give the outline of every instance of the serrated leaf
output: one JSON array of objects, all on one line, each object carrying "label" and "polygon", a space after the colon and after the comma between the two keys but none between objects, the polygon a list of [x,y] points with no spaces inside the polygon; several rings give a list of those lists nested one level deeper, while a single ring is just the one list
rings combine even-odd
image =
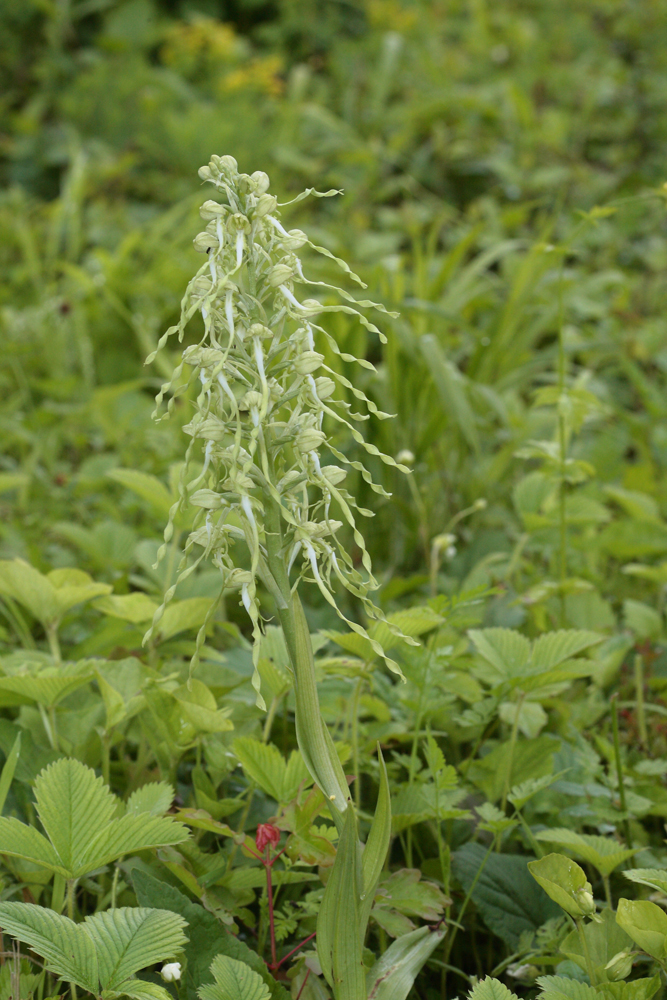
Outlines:
[{"label": "serrated leaf", "polygon": [[542,705],[537,702],[530,702],[525,699],[520,702],[503,702],[498,707],[498,714],[502,721],[511,726],[517,725],[518,730],[529,739],[533,739],[537,737],[548,721],[548,716]]},{"label": "serrated leaf", "polygon": [[481,630],[469,630],[469,635],[477,650],[497,671],[502,679],[522,674],[529,661],[531,649],[529,640],[519,633],[513,630],[505,628],[490,628]]},{"label": "serrated leaf", "polygon": [[582,929],[586,943],[587,957],[578,931],[573,930],[561,941],[560,949],[567,959],[576,963],[583,972],[588,972],[588,958],[592,962],[594,973],[600,982],[606,982],[608,977],[605,967],[609,961],[621,951],[629,951],[632,947],[631,939],[616,922],[615,913],[607,907],[598,915],[597,920],[584,923]]},{"label": "serrated leaf", "polygon": [[582,651],[602,642],[603,636],[596,633],[584,630],[561,630],[541,635],[534,643],[532,651],[531,663],[533,670],[544,671],[552,669]]},{"label": "serrated leaf", "polygon": [[[0,704],[5,703],[5,693],[18,697],[18,703],[29,704],[34,701],[45,707],[55,706],[66,697],[75,691],[89,683],[94,676],[92,672],[71,676],[60,674],[46,674],[0,677]],[[8,704],[17,704],[15,700],[10,700]]]},{"label": "serrated leaf", "polygon": [[210,968],[215,980],[215,984],[205,984],[197,991],[201,1000],[268,1000],[270,995],[268,987],[263,981],[261,977],[247,965],[226,955],[217,955]]},{"label": "serrated leaf", "polygon": [[101,995],[102,1000],[115,1000],[115,997],[119,995],[129,997],[133,1000],[173,1000],[172,994],[163,987],[158,984],[135,978],[124,982],[119,990],[113,991],[103,991]]},{"label": "serrated leaf", "polygon": [[561,777],[567,772],[561,771],[556,774],[550,775],[546,775],[538,779],[530,779],[512,787],[508,795],[509,800],[519,811],[537,793],[547,788]]},{"label": "serrated leaf", "polygon": [[166,782],[149,783],[134,791],[129,797],[126,804],[126,814],[133,815],[148,813],[154,816],[162,816],[168,811],[174,798],[174,788]]},{"label": "serrated leaf", "polygon": [[177,914],[166,910],[122,907],[87,916],[82,926],[93,942],[97,953],[98,973],[102,988],[108,990],[122,990],[123,983],[137,972],[157,962],[175,958],[183,949],[187,940],[184,931],[186,921]]},{"label": "serrated leaf", "polygon": [[518,1000],[517,996],[498,980],[487,976],[486,978],[476,983],[473,988],[468,994],[469,1000]]},{"label": "serrated leaf", "polygon": [[565,828],[558,828],[541,831],[535,836],[538,840],[569,848],[576,854],[596,867],[601,874],[606,877],[620,864],[635,853],[638,848],[626,849],[613,838],[596,835],[580,834]]},{"label": "serrated leaf", "polygon": [[286,764],[280,752],[273,744],[267,743],[248,737],[240,737],[232,742],[232,750],[238,758],[247,777],[269,795],[278,802],[282,802],[282,797],[286,771]]},{"label": "serrated leaf", "polygon": [[598,1000],[598,994],[594,988],[578,980],[561,976],[541,976],[536,980],[542,991],[538,1000]]},{"label": "serrated leaf", "polygon": [[651,1000],[661,987],[660,977],[657,973],[655,976],[633,980],[628,982],[624,981],[605,983],[603,989],[605,994],[615,1000]]},{"label": "serrated leaf", "polygon": [[631,881],[651,887],[667,894],[667,870],[659,869],[630,869],[623,872],[624,876]]},{"label": "serrated leaf", "polygon": [[153,817],[145,813],[115,818],[119,803],[93,771],[73,758],[62,758],[41,771],[34,784],[37,811],[48,838],[43,837],[37,830],[15,819],[0,818],[0,852],[27,859],[69,878],[77,878],[125,854],[149,848],[184,842],[189,836],[186,828],[169,817]]},{"label": "serrated leaf", "polygon": [[98,969],[96,949],[93,942],[81,927],[68,918],[38,905],[15,902],[0,902],[0,924],[4,932],[27,944],[45,960],[48,969],[54,974],[78,985],[96,995],[98,991]]}]

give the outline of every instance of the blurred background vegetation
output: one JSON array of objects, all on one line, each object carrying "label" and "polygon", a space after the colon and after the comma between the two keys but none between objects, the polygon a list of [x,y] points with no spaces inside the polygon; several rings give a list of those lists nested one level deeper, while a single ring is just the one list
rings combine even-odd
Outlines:
[{"label": "blurred background vegetation", "polygon": [[[148,370],[142,361],[178,313],[180,295],[199,262],[192,248],[202,193],[195,171],[213,152],[234,154],[243,170],[265,169],[282,201],[306,187],[343,189],[344,196],[287,208],[285,217],[347,260],[369,285],[369,294],[401,314],[387,323],[387,348],[349,320],[336,318],[330,328],[341,344],[375,362],[376,374],[361,373],[365,391],[398,419],[368,428],[371,438],[388,453],[412,452],[413,477],[375,470],[395,496],[388,503],[360,495],[377,515],[366,531],[388,606],[405,596],[493,585],[487,622],[538,629],[565,624],[611,631],[628,618],[628,597],[661,604],[667,575],[667,359],[665,199],[667,123],[667,14],[662,0],[268,0],[4,0],[0,10],[0,329],[4,361],[0,374],[0,557],[22,557],[43,570],[77,565],[116,588],[160,592],[174,563],[151,569],[183,448],[187,403],[168,425],[151,422],[152,396],[170,366],[168,357]],[[129,487],[123,469],[141,470],[163,482],[163,493]],[[202,578],[180,596],[206,596],[216,586]],[[2,637],[10,643],[20,628],[9,608]],[[86,645],[86,624],[78,619],[71,640]],[[330,620],[314,606],[314,623]]]}]

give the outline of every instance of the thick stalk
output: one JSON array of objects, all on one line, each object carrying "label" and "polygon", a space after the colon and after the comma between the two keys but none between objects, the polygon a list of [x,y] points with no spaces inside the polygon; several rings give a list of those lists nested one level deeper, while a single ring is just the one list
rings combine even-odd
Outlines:
[{"label": "thick stalk", "polygon": [[641,744],[644,749],[648,749],[648,731],[646,721],[644,698],[644,667],[642,655],[637,653],[634,659],[634,675],[636,698],[636,714],[639,738]]}]

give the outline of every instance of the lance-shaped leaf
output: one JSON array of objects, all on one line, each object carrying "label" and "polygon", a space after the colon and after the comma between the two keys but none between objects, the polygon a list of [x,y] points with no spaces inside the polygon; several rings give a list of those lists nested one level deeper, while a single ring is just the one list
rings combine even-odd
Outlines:
[{"label": "lance-shaped leaf", "polygon": [[4,931],[28,945],[45,960],[48,969],[56,975],[79,986],[95,995],[117,995],[122,994],[155,1000],[168,1000],[169,994],[159,985],[141,983],[131,978],[139,971],[157,962],[173,958],[183,949],[187,941],[184,932],[185,920],[177,914],[165,910],[125,907],[89,916],[80,924],[51,910],[32,904],[8,902],[0,904],[0,924]]},{"label": "lance-shaped leaf", "polygon": [[34,828],[12,818],[0,817],[0,853],[24,858],[68,878],[77,878],[123,855],[152,847],[182,843],[190,835],[185,827],[171,818],[136,812],[117,818],[118,802],[94,771],[75,759],[63,758],[50,765],[39,774],[35,782],[36,807],[47,837]]},{"label": "lance-shaped leaf", "polygon": [[400,937],[389,947],[371,969],[367,976],[368,1000],[406,1000],[415,979],[424,964],[441,941],[446,933],[443,929],[434,930],[425,926]]},{"label": "lance-shaped leaf", "polygon": [[375,813],[362,857],[363,889],[360,912],[360,923],[364,934],[380,876],[383,869],[389,847],[391,832],[391,805],[388,778],[385,764],[378,745],[378,753],[380,768],[380,784]]},{"label": "lance-shaped leaf", "polygon": [[335,861],[326,886],[317,922],[317,955],[326,980],[333,989],[335,1000],[366,1000],[366,991],[362,952],[362,939],[360,917],[360,899],[363,876],[361,868],[356,819],[353,807],[349,807],[346,812]]},{"label": "lance-shaped leaf", "polygon": [[202,985],[198,990],[198,994],[201,1000],[269,1000],[270,994],[269,988],[258,973],[242,962],[223,954],[216,956],[210,967],[216,983]]}]

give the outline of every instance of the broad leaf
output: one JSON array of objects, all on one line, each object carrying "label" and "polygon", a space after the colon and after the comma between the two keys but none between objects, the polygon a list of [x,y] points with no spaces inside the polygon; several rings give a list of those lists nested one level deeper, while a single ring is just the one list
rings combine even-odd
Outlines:
[{"label": "broad leaf", "polygon": [[550,670],[584,650],[603,641],[603,636],[596,633],[584,630],[560,630],[541,635],[533,644],[531,663],[532,669],[540,672]]},{"label": "broad leaf", "polygon": [[478,651],[496,670],[501,680],[522,674],[529,662],[531,649],[529,640],[519,633],[513,630],[504,628],[489,628],[481,630],[470,630],[469,635]]},{"label": "broad leaf", "polygon": [[66,917],[38,905],[15,902],[0,902],[0,925],[4,932],[27,944],[44,959],[49,971],[64,979],[75,983],[93,994],[98,994],[98,968],[96,948],[92,940],[82,927]]},{"label": "broad leaf", "polygon": [[[597,920],[584,923],[582,932],[585,938],[587,951],[598,981],[605,982],[610,978],[606,969],[607,963],[620,952],[631,950],[632,941],[616,921],[614,912],[607,907],[600,914]],[[579,933],[574,929],[562,941],[560,947],[561,952],[578,965],[584,973],[588,971],[588,964]]]},{"label": "broad leaf", "polygon": [[469,1000],[518,1000],[517,996],[498,980],[487,976],[486,978],[476,983],[468,995]]},{"label": "broad leaf", "polygon": [[129,489],[146,502],[160,518],[166,520],[169,514],[170,509],[175,499],[164,484],[155,476],[141,471],[125,468],[115,468],[108,471],[105,475]]},{"label": "broad leaf", "polygon": [[247,965],[226,955],[217,955],[210,968],[215,980],[215,984],[205,984],[199,988],[198,993],[201,1000],[269,1000],[270,994],[269,989],[258,973],[254,971]]},{"label": "broad leaf", "polygon": [[619,899],[616,917],[617,923],[641,949],[654,958],[663,961],[667,954],[667,914],[656,904],[646,900],[637,900]]},{"label": "broad leaf", "polygon": [[608,876],[620,864],[637,852],[638,848],[627,849],[613,838],[596,835],[580,834],[565,828],[558,828],[541,831],[536,835],[538,840],[544,841],[569,848],[576,854],[593,865],[604,876]]},{"label": "broad leaf", "polygon": [[126,814],[133,815],[148,813],[154,816],[162,816],[169,810],[174,798],[174,788],[166,782],[149,783],[134,791],[129,797],[126,804]]},{"label": "broad leaf", "polygon": [[0,561],[0,592],[14,599],[24,607],[47,628],[58,623],[66,611],[79,604],[104,594],[109,594],[113,588],[107,584],[95,583],[90,576],[81,570],[71,569],[58,569],[44,575],[23,560],[17,559]]},{"label": "broad leaf", "polygon": [[187,829],[170,817],[151,816],[145,812],[116,818],[119,802],[92,770],[75,759],[62,758],[41,771],[34,784],[37,811],[48,838],[44,837],[34,828],[14,819],[0,818],[0,853],[25,858],[69,878],[77,878],[122,856],[152,847],[181,843],[189,837]]},{"label": "broad leaf", "polygon": [[647,869],[641,868],[627,870],[623,872],[624,876],[631,881],[654,888],[667,895],[667,870],[661,869]]},{"label": "broad leaf", "polygon": [[599,995],[594,988],[578,980],[561,976],[543,976],[538,978],[537,982],[541,989],[539,1000],[598,1000]]},{"label": "broad leaf", "polygon": [[[517,948],[522,934],[535,931],[549,919],[560,916],[560,908],[545,895],[530,875],[525,857],[491,852],[472,890],[472,898],[487,926],[513,950]],[[477,843],[468,843],[452,855],[452,869],[466,891],[470,890],[487,853],[483,846]]]},{"label": "broad leaf", "polygon": [[106,990],[121,990],[123,982],[140,970],[159,962],[175,958],[183,949],[187,940],[184,933],[186,922],[181,916],[167,910],[123,907],[88,916],[82,926],[92,940],[96,950],[98,963],[98,974],[102,988]]},{"label": "broad leaf", "polygon": [[95,601],[93,606],[104,614],[130,622],[134,624],[138,624],[152,620],[158,606],[150,597],[142,592],[134,592],[126,595],[110,595],[99,598]]},{"label": "broad leaf", "polygon": [[584,893],[590,893],[590,887],[583,869],[569,858],[559,854],[549,854],[543,858],[528,863],[528,868],[532,875],[548,896],[570,915],[578,919],[587,913],[587,906],[582,904]]}]

